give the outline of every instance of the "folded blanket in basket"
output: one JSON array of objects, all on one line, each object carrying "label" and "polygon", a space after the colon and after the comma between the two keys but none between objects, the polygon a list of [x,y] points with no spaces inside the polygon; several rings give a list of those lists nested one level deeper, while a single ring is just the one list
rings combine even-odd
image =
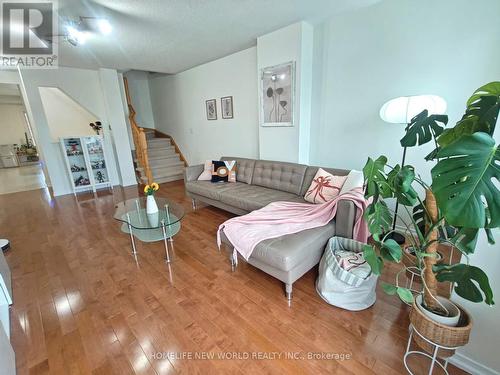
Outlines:
[{"label": "folded blanket in basket", "polygon": [[371,268],[364,259],[363,253],[356,253],[351,251],[341,250],[335,250],[334,253],[339,266],[346,271],[352,273],[361,278],[365,279],[369,276],[371,272]]}]

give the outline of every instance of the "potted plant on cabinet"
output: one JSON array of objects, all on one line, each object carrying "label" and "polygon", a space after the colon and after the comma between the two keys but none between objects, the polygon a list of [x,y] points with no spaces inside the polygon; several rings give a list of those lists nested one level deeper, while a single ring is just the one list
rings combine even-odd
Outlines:
[{"label": "potted plant on cabinet", "polygon": [[[451,282],[457,295],[469,301],[494,304],[492,291],[486,274],[479,268],[469,264],[469,256],[475,249],[479,231],[484,229],[490,244],[495,243],[491,230],[500,226],[500,192],[498,185],[500,178],[500,149],[493,139],[493,135],[500,107],[500,82],[492,82],[477,89],[469,99],[465,113],[454,127],[445,129],[448,119],[447,115],[431,115],[425,110],[413,118],[400,142],[402,147],[412,147],[433,141],[436,147],[425,159],[435,163],[431,171],[431,183],[425,182],[411,165],[388,165],[386,156],[381,156],[374,160],[369,158],[363,170],[366,186],[365,196],[373,200],[364,214],[373,238],[372,244],[364,246],[364,256],[375,274],[381,274],[385,261],[400,263],[403,256],[402,248],[392,239],[388,238],[394,214],[387,206],[385,199],[394,198],[405,208],[407,216],[398,215],[398,219],[406,228],[407,240],[413,249],[423,286],[423,292],[414,298],[411,291],[399,285],[399,278],[405,267],[397,274],[395,284],[381,284],[384,291],[392,295],[396,294],[405,302],[413,305],[410,315],[410,320],[414,328],[428,340],[446,347],[458,347],[467,344],[472,325],[472,321],[468,313],[448,299],[437,295],[437,282]],[[438,244],[448,244],[459,250],[465,258],[465,262],[451,265],[438,263]],[[423,350],[431,351],[430,343],[419,336],[414,336],[415,341]],[[454,351],[445,351],[439,354],[443,357],[452,355]],[[425,198],[419,196],[418,187],[425,191]]]}]

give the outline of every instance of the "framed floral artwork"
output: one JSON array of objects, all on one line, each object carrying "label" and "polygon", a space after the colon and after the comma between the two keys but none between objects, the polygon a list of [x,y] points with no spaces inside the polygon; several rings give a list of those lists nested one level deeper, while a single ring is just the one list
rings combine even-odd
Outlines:
[{"label": "framed floral artwork", "polygon": [[209,99],[211,100],[206,100],[206,110],[207,120],[217,120],[217,110],[216,99]]},{"label": "framed floral artwork", "polygon": [[260,105],[260,120],[261,126],[276,126],[280,127],[287,126],[293,126],[295,99],[295,62],[289,62],[283,64],[264,68],[261,70]]},{"label": "framed floral artwork", "polygon": [[226,97],[222,97],[221,100],[221,108],[222,118],[225,119],[232,119],[233,117],[233,98],[232,96],[228,96]]}]

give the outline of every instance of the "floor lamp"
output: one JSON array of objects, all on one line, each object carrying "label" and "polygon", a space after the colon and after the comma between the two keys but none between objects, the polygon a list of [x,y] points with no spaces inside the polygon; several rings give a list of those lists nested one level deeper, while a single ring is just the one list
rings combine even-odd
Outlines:
[{"label": "floor lamp", "polygon": [[[447,107],[446,101],[441,97],[434,95],[418,95],[416,96],[410,96],[400,97],[390,100],[384,104],[380,110],[380,116],[382,120],[389,123],[405,125],[405,133],[408,128],[412,118],[427,108],[429,114],[445,114]],[[392,227],[393,232],[386,237],[389,238],[393,238],[398,244],[402,244],[405,242],[405,238],[402,234],[395,232],[398,208],[398,204],[396,201],[395,212]],[[405,163],[407,148],[404,146],[401,167],[405,165]]]}]

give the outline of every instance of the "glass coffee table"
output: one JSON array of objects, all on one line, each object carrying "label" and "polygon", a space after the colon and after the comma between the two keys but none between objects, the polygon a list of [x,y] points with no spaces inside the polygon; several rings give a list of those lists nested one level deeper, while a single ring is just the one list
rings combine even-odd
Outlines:
[{"label": "glass coffee table", "polygon": [[168,243],[169,241],[173,250],[173,236],[179,232],[181,227],[181,221],[185,213],[184,209],[181,205],[166,198],[155,198],[159,211],[154,214],[146,214],[146,197],[139,197],[126,200],[117,204],[115,207],[114,219],[123,223],[121,227],[121,231],[130,235],[133,254],[137,254],[135,241],[134,237],[143,242],[151,242],[164,241],[166,257],[166,261],[170,264],[171,258],[169,251]]}]

